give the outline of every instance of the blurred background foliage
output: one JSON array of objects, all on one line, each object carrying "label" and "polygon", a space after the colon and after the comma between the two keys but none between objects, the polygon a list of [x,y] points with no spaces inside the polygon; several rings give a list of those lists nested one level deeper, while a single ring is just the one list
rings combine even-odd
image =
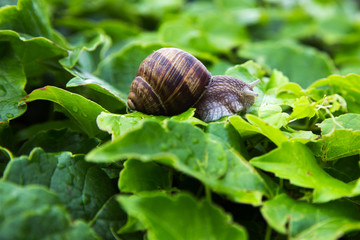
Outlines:
[{"label": "blurred background foliage", "polygon": [[[47,0],[40,4],[42,9],[41,24],[44,28],[29,32],[29,27],[14,28],[10,18],[6,21],[1,21],[1,29],[10,29],[34,36],[44,36],[76,54],[68,67],[71,68],[77,64],[81,65],[86,72],[97,73],[104,72],[102,61],[109,56],[113,56],[130,46],[136,44],[144,46],[156,43],[155,47],[172,46],[189,51],[204,62],[213,74],[222,74],[231,66],[242,63],[251,58],[268,69],[279,69],[292,81],[299,83],[302,87],[306,87],[316,80],[335,73],[344,75],[350,73],[360,73],[360,25],[359,2],[354,0],[245,0],[241,1],[233,0],[117,0]],[[1,1],[0,6],[17,4],[16,0]],[[126,84],[117,86],[127,88],[129,84],[127,79]],[[55,28],[60,34],[52,32],[51,27]],[[147,51],[139,56],[147,55]],[[112,82],[111,78],[105,80]]]},{"label": "blurred background foliage", "polygon": [[[232,0],[195,1],[175,0],[95,0],[91,1],[75,0],[62,1],[58,0],[49,0],[53,25],[64,35],[68,37],[73,45],[79,44],[79,36],[85,36],[80,32],[87,31],[101,31],[111,38],[112,44],[107,54],[111,54],[134,42],[149,43],[156,42],[178,47],[196,54],[211,66],[214,73],[223,73],[228,66],[242,62],[246,59],[253,59],[272,68],[279,68],[287,75],[293,75],[297,68],[304,72],[302,65],[289,64],[289,60],[297,59],[310,50],[304,46],[314,48],[315,53],[308,53],[317,55],[318,51],[324,53],[324,62],[321,66],[325,74],[314,73],[314,78],[324,77],[331,73],[360,73],[358,66],[360,62],[360,25],[359,2],[351,0],[246,0],[242,1]],[[295,75],[295,81],[299,81]]]}]

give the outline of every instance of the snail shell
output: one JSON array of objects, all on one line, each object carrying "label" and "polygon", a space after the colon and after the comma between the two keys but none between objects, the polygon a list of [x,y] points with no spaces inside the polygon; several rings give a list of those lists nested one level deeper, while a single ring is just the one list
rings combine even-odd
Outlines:
[{"label": "snail shell", "polygon": [[132,109],[148,114],[161,115],[175,115],[185,111],[196,103],[205,91],[206,87],[210,84],[211,78],[211,74],[202,63],[189,53],[175,48],[162,48],[149,55],[139,66],[136,76],[130,87],[128,98],[128,106]]},{"label": "snail shell", "polygon": [[196,108],[195,115],[204,121],[208,122],[217,120],[222,117],[231,115],[235,113],[248,110],[252,104],[253,105],[256,93],[252,91],[254,86],[260,81],[258,80],[248,84],[234,77],[224,76],[212,76],[206,68],[200,61],[190,54],[182,50],[175,48],[161,48],[150,55],[140,64],[135,78],[130,87],[127,103],[130,109],[139,111],[147,114],[160,115],[175,115],[183,112],[192,107]]}]

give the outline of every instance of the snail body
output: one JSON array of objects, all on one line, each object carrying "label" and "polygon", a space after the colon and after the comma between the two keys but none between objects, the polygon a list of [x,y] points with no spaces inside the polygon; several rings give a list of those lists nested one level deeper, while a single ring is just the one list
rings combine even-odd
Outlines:
[{"label": "snail body", "polygon": [[249,84],[231,76],[213,76],[200,61],[190,54],[182,50],[175,48],[161,48],[153,53],[143,60],[139,67],[135,78],[131,84],[127,103],[130,109],[153,115],[174,115],[182,113],[191,107],[196,108],[195,115],[206,122],[215,121],[222,117],[231,115],[239,112],[248,110],[253,103],[257,94],[253,92],[253,88],[260,80],[255,81]]}]

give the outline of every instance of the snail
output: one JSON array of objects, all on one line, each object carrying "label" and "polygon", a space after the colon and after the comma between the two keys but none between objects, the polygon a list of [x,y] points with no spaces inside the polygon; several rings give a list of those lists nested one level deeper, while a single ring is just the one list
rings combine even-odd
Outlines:
[{"label": "snail", "polygon": [[251,83],[246,83],[236,78],[228,76],[213,76],[200,61],[189,53],[177,48],[161,48],[151,54],[143,60],[139,67],[135,78],[131,84],[128,97],[127,104],[130,109],[153,115],[165,115],[169,116],[179,114],[185,111],[191,107],[195,107],[195,116],[206,122],[215,121],[225,116],[229,116],[239,112],[246,111],[254,104],[256,94],[252,88],[261,81],[257,80]]}]

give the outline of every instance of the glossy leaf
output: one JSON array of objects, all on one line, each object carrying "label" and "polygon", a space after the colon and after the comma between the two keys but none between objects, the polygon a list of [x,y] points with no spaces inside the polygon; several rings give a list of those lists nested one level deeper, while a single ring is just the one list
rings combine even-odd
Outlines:
[{"label": "glossy leaf", "polygon": [[72,218],[76,219],[80,218],[88,220],[96,216],[95,215],[103,205],[112,195],[116,193],[116,189],[104,172],[98,167],[90,163],[84,161],[82,155],[72,155],[68,152],[56,153],[47,153],[36,147],[31,153],[29,157],[24,156],[14,159],[8,164],[4,174],[4,179],[16,183],[23,185],[39,184],[47,187],[57,193],[61,197],[61,201],[71,213]]},{"label": "glossy leaf", "polygon": [[[87,224],[81,221],[71,222],[69,217],[58,195],[50,191],[43,187],[37,186],[33,186],[21,187],[5,181],[0,181],[0,206],[2,210],[0,213],[0,238],[5,239],[34,239],[53,238],[84,239],[99,239],[90,228]],[[15,228],[19,231],[14,231]]]},{"label": "glossy leaf", "polygon": [[66,114],[73,120],[90,136],[94,136],[101,133],[96,124],[96,117],[102,112],[106,112],[106,110],[99,105],[81,96],[56,87],[51,86],[47,86],[40,89],[35,90],[24,98],[23,101],[28,103],[37,100],[46,100],[54,102],[60,105],[63,109]]},{"label": "glossy leaf", "polygon": [[[26,78],[21,64],[17,58],[11,53],[0,58],[0,66],[1,64],[0,73],[0,124],[3,124],[19,116],[25,112],[27,106],[19,105],[19,100],[27,94],[24,89],[26,82]],[[3,50],[4,54],[8,51]],[[2,49],[0,46],[0,52]]]},{"label": "glossy leaf", "polygon": [[324,204],[319,204],[315,205],[304,202],[296,201],[284,194],[282,194],[263,204],[261,211],[264,217],[273,228],[280,232],[289,236],[289,238],[296,240],[304,239],[329,240],[334,240],[338,239],[348,232],[360,229],[360,219],[357,213],[356,206],[347,201],[337,201]]},{"label": "glossy leaf", "polygon": [[134,158],[145,162],[156,161],[172,167],[179,171],[187,174],[198,179],[217,192],[226,194],[228,197],[240,202],[245,202],[259,205],[263,195],[270,195],[271,190],[265,182],[243,158],[233,150],[224,148],[224,143],[218,141],[202,132],[199,128],[195,127],[188,123],[182,123],[171,120],[167,121],[165,127],[156,121],[147,120],[136,126],[130,131],[118,138],[117,138],[90,152],[86,157],[88,161],[97,162],[106,162],[108,163],[126,158]]},{"label": "glossy leaf", "polygon": [[[8,43],[11,49],[20,61],[27,77],[36,76],[45,72],[49,69],[60,66],[58,60],[64,57],[68,54],[66,50],[61,46],[56,44],[52,41],[44,37],[34,37],[24,36],[23,34],[10,30],[0,30],[0,39],[3,43],[5,47]],[[63,80],[59,80],[59,82],[63,82]]]},{"label": "glossy leaf", "polygon": [[332,177],[323,170],[318,164],[313,154],[309,148],[300,143],[292,142],[284,142],[281,146],[267,154],[254,158],[249,162],[253,165],[263,170],[271,172],[280,178],[287,179],[293,184],[297,186],[314,189],[313,198],[315,202],[326,202],[346,196],[356,196],[360,194],[360,190],[358,187],[359,181],[347,184],[339,180]]},{"label": "glossy leaf", "polygon": [[267,137],[271,140],[277,145],[279,146],[280,145],[288,140],[286,136],[278,129],[270,125],[259,118],[253,115],[248,115],[246,116],[250,123],[246,122],[245,120],[238,116],[233,116],[229,118],[230,121],[237,130],[239,131],[240,135],[247,135],[257,133],[259,133]]},{"label": "glossy leaf", "polygon": [[344,114],[338,117],[324,120],[319,126],[322,130],[322,138],[309,144],[315,155],[325,161],[336,160],[345,157],[360,154],[360,114],[354,114],[350,113],[348,114]]},{"label": "glossy leaf", "polygon": [[86,153],[99,144],[98,140],[94,138],[89,138],[85,135],[82,135],[74,131],[71,131],[67,129],[60,129],[62,130],[57,130],[41,131],[34,135],[20,147],[19,152],[20,155],[28,155],[34,148],[39,147],[43,149],[47,152],[55,152],[68,151],[74,154],[82,153]]},{"label": "glossy leaf", "polygon": [[63,43],[63,39],[52,27],[50,22],[50,18],[47,3],[42,0],[18,0],[17,6],[6,6],[0,9],[0,30],[12,30],[21,33],[26,35],[24,36],[34,36],[32,37],[42,36],[49,39],[59,43]]},{"label": "glossy leaf", "polygon": [[119,196],[117,199],[128,214],[137,218],[145,227],[148,231],[148,239],[206,239],[247,239],[247,234],[244,228],[232,222],[231,218],[219,208],[205,200],[198,202],[188,194],[178,194],[172,197],[161,193],[154,193],[150,194],[144,194],[137,196]]},{"label": "glossy leaf", "polygon": [[[103,112],[97,117],[97,123],[100,129],[107,132],[112,135],[113,138],[120,137],[118,136],[123,135],[127,132],[132,130],[137,127],[137,125],[141,123],[143,119],[152,119],[156,120],[163,121],[169,117],[148,115],[139,112],[135,112],[128,114],[114,114]],[[194,109],[189,109],[189,110],[181,114],[170,117],[170,119],[175,120],[181,122],[188,122],[192,124],[206,125],[207,124],[198,119],[194,117]]]}]

